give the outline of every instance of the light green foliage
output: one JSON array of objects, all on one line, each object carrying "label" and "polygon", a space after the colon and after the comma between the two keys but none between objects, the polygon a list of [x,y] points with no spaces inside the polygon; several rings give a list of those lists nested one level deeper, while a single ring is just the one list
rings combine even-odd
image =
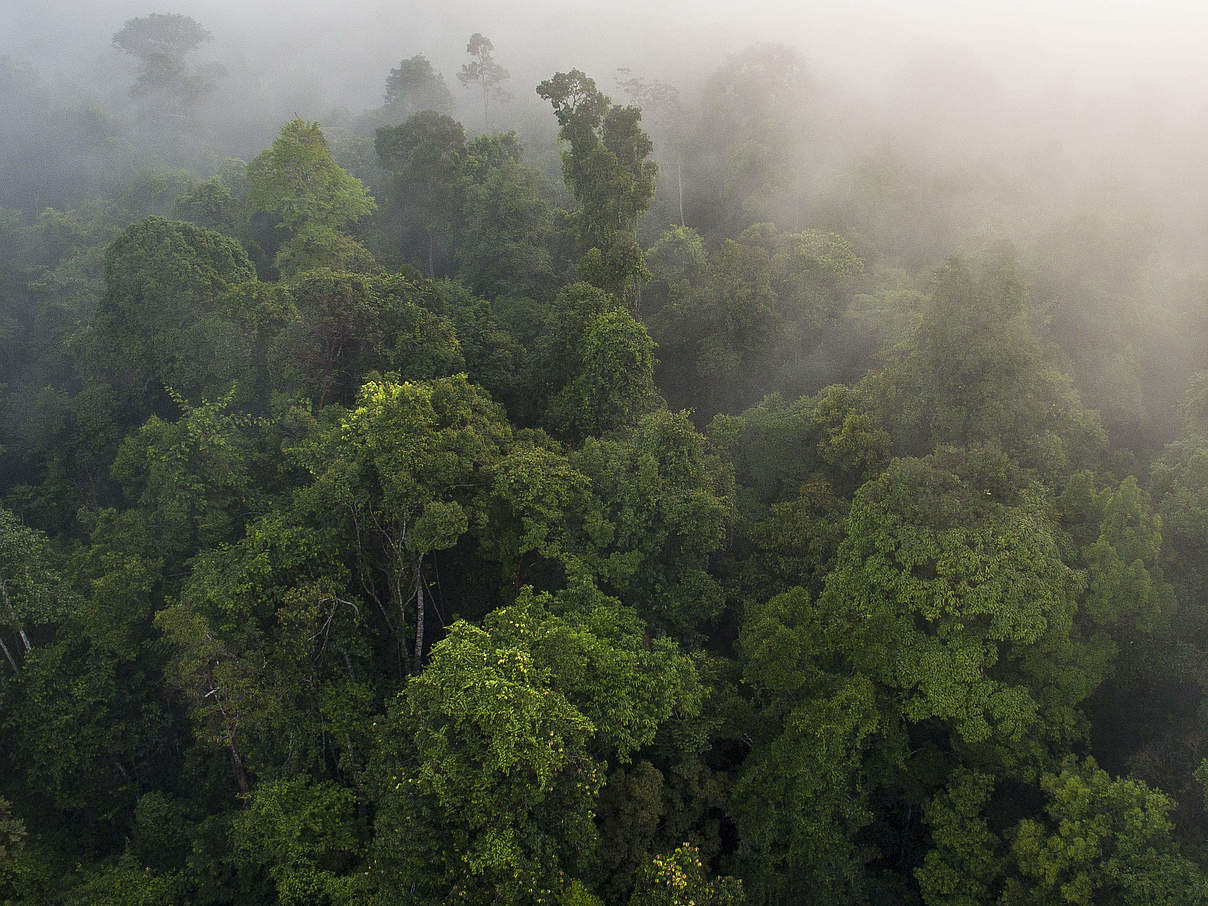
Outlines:
[{"label": "light green foliage", "polygon": [[669,854],[655,856],[643,870],[638,886],[629,902],[629,906],[741,906],[745,901],[742,882],[733,878],[723,878],[712,881],[707,880],[698,848],[686,842]]},{"label": "light green foliage", "polygon": [[1038,792],[1044,800],[1043,814],[1025,818],[999,832],[993,829],[1006,824],[998,816],[1010,807],[990,776],[973,773],[958,773],[947,790],[934,798],[924,811],[934,845],[916,874],[926,906],[973,906],[994,901],[1002,906],[1049,906],[1056,904],[1140,906],[1153,903],[1198,904],[1208,898],[1208,884],[1192,862],[1178,850],[1169,817],[1175,803],[1166,795],[1134,779],[1113,779],[1090,758],[1080,760],[1069,757],[1059,770],[1040,776]]},{"label": "light green foliage", "polygon": [[356,241],[342,234],[349,226],[375,210],[375,202],[363,184],[336,163],[318,123],[295,119],[283,126],[271,149],[263,152],[248,165],[246,175],[248,189],[247,204],[250,211],[277,214],[279,225],[294,234],[278,252],[277,265],[289,274],[310,266],[336,266],[368,269],[372,259]]},{"label": "light green foliage", "polygon": [[1073,624],[1084,577],[1063,562],[1043,489],[1021,482],[1008,459],[991,450],[945,452],[925,460],[897,460],[858,492],[846,521],[847,535],[819,603],[828,625],[828,646],[891,693],[902,716],[911,723],[941,720],[962,744],[989,748],[996,758],[1010,763],[1031,758],[1039,738],[1066,738],[1077,729],[1076,706],[1102,679],[1105,654],[1098,645],[1079,645]]},{"label": "light green foliage", "polygon": [[349,869],[359,860],[362,848],[354,832],[353,823],[354,796],[351,792],[326,782],[313,783],[301,776],[295,779],[259,784],[253,792],[246,808],[233,822],[232,839],[236,860],[246,869],[262,868],[272,880],[281,906],[336,906],[363,902],[362,875]]},{"label": "light green foliage", "polygon": [[297,233],[281,245],[274,260],[281,274],[288,276],[319,268],[329,268],[358,273],[372,273],[379,270],[371,253],[357,240],[331,226],[308,223],[300,228]]},{"label": "light green foliage", "polygon": [[70,892],[71,902],[85,906],[174,906],[182,892],[174,877],[157,874],[137,865],[129,858],[121,858],[115,863],[95,871],[82,883],[72,888]]},{"label": "light green foliage", "polygon": [[934,797],[924,809],[924,820],[931,828],[933,847],[926,855],[923,865],[915,870],[924,902],[930,906],[980,906],[994,901],[1005,870],[1002,837],[991,830],[984,812],[995,785],[991,775],[962,771],[955,775],[946,789]]},{"label": "light green foliage", "polygon": [[369,381],[359,392],[355,408],[302,451],[303,463],[316,479],[307,493],[314,506],[330,508],[354,529],[358,572],[362,586],[391,625],[401,649],[406,605],[415,600],[415,645],[408,663],[416,670],[422,657],[429,582],[423,571],[426,556],[453,547],[470,528],[483,526],[490,487],[489,469],[503,454],[512,432],[496,403],[461,375],[424,382]]},{"label": "light green foliage", "polygon": [[1185,904],[1203,903],[1208,896],[1208,883],[1176,848],[1168,818],[1174,804],[1166,795],[1132,779],[1114,780],[1091,759],[1068,761],[1059,774],[1046,774],[1040,782],[1047,800],[1043,819],[1023,819],[1015,829],[1011,842],[1011,855],[1019,876],[1008,879],[1001,900],[1006,906],[1052,904],[1119,904],[1129,906],[1158,903]]},{"label": "light green foliage", "polygon": [[386,524],[400,523],[398,542],[418,554],[450,547],[468,526],[470,502],[487,484],[474,476],[497,458],[510,432],[497,407],[462,375],[425,382],[370,381],[361,388],[355,408],[319,441],[307,464],[318,480],[319,493],[330,493],[334,499]]},{"label": "light green foliage", "polygon": [[376,206],[362,183],[345,171],[333,160],[326,140],[317,123],[295,118],[283,126],[271,149],[262,153],[248,165],[247,178],[249,188],[248,203],[251,210],[278,214],[281,227],[296,232],[308,225],[339,230],[372,212]]},{"label": "light green foliage", "polygon": [[650,740],[675,709],[691,714],[699,705],[699,693],[691,663],[667,640],[648,647],[635,613],[587,588],[555,598],[524,592],[515,606],[494,611],[480,628],[458,622],[434,649],[427,669],[410,683],[391,712],[381,740],[380,796],[375,868],[384,891],[412,889],[418,902],[442,901],[447,895],[473,902],[490,890],[505,903],[554,903],[589,857],[597,834],[592,822],[592,806],[603,780],[603,754],[623,759]]}]

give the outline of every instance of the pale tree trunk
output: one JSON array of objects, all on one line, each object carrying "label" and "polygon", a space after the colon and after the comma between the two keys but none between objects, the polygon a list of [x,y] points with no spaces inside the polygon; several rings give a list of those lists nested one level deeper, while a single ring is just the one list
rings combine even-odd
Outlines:
[{"label": "pale tree trunk", "polygon": [[682,158],[677,158],[677,175],[678,195],[679,215],[682,227],[686,226],[685,222],[683,207],[683,193],[682,170]]},{"label": "pale tree trunk", "polygon": [[418,668],[422,660],[423,651],[425,604],[422,571],[422,557],[417,564],[415,577],[416,583],[416,618],[417,622],[415,648],[414,654]]},{"label": "pale tree trunk", "polygon": [[2,649],[4,654],[16,673],[21,673],[17,663],[13,657],[9,649],[2,639],[0,639],[0,649]]},{"label": "pale tree trunk", "polygon": [[232,766],[235,777],[241,796],[246,797],[248,793],[248,783],[246,773],[240,756],[235,745],[234,738],[230,743],[230,749],[232,760]]}]

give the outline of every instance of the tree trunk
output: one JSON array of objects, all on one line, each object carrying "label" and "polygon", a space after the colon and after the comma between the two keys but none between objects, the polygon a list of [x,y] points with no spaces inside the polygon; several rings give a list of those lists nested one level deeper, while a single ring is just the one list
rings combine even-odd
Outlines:
[{"label": "tree trunk", "polygon": [[416,566],[416,616],[417,622],[415,648],[414,652],[417,670],[422,660],[423,650],[425,605],[424,590],[422,574],[422,557]]},{"label": "tree trunk", "polygon": [[20,670],[9,649],[2,639],[0,639],[0,649],[2,649],[4,654],[11,665],[15,673],[20,673]]},{"label": "tree trunk", "polygon": [[246,797],[248,793],[248,783],[246,773],[239,754],[232,737],[229,748],[231,753],[233,770],[235,777],[241,796]]},{"label": "tree trunk", "polygon": [[677,158],[677,178],[678,192],[679,214],[681,224],[681,228],[685,226],[683,207],[682,161],[682,158]]},{"label": "tree trunk", "polygon": [[432,231],[429,227],[427,231],[428,243],[428,261],[429,275],[430,279],[435,279],[434,266],[434,243]]}]

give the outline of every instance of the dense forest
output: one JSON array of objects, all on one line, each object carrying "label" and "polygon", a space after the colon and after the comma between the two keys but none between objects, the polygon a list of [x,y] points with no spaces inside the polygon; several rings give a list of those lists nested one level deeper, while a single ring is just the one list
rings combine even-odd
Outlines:
[{"label": "dense forest", "polygon": [[200,57],[211,32],[184,14],[132,17],[112,36],[113,108],[70,98],[19,58],[0,58],[0,903],[165,906],[446,903],[584,906],[1204,904],[1208,895],[1208,265],[1146,205],[1068,148],[1010,162],[987,113],[965,108],[962,152],[938,114],[906,139],[893,115],[815,77],[799,51],[765,43],[713,59],[709,72],[676,84],[629,69],[590,75],[572,66],[522,85],[519,59],[476,32],[450,77],[419,53],[382,74],[377,106],[315,120],[230,112],[223,68]]}]

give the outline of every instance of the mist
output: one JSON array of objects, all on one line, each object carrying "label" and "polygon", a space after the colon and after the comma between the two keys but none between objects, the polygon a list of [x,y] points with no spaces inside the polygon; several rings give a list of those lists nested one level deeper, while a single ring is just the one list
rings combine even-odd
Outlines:
[{"label": "mist", "polygon": [[1098,2],[648,3],[317,2],[7,0],[0,10],[0,898],[14,904],[494,903],[509,906],[795,906],[1208,902],[1208,66],[1208,6]]}]

